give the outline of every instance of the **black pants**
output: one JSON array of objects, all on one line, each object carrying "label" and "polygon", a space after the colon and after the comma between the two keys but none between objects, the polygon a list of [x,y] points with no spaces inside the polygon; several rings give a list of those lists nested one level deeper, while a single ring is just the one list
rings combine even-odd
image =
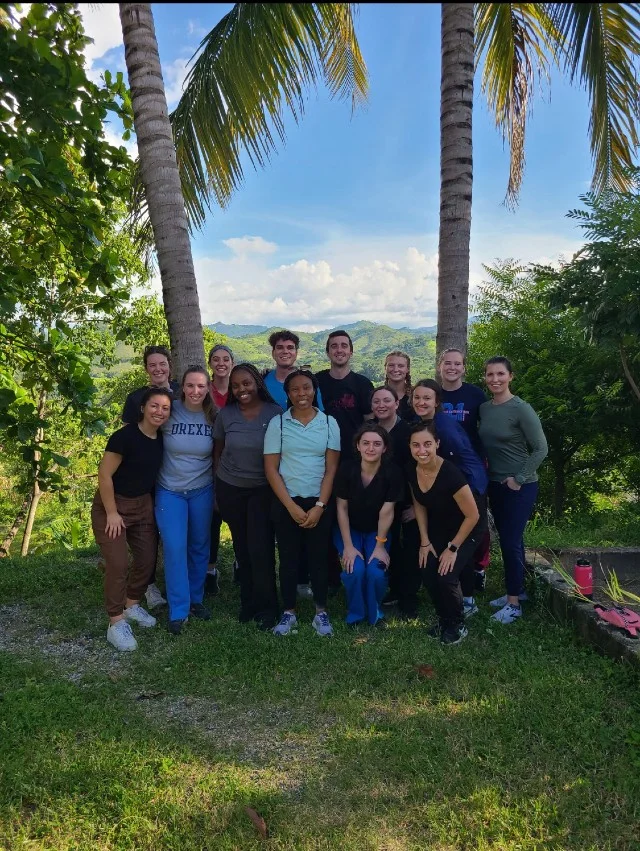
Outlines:
[{"label": "black pants", "polygon": [[[278,543],[280,588],[284,610],[295,609],[296,603],[299,565],[303,561],[307,566],[316,607],[324,608],[327,602],[328,580],[327,564],[332,524],[331,508],[325,509],[316,527],[308,529],[300,528],[280,501],[274,495],[272,513]],[[318,497],[295,497],[294,502],[307,512],[316,502]]]},{"label": "black pants", "polygon": [[[473,493],[480,516],[478,522],[468,537],[459,549],[453,571],[443,578],[437,574],[438,561],[431,555],[426,567],[420,570],[418,561],[420,544],[420,537],[417,521],[413,520],[403,525],[403,548],[402,573],[400,583],[400,610],[407,614],[415,615],[417,611],[418,593],[423,583],[428,590],[440,619],[455,624],[462,618],[463,597],[473,597],[475,579],[474,572],[474,553],[487,528],[487,505],[486,496]],[[433,545],[439,554],[446,545],[448,541],[438,541],[434,535]],[[453,613],[459,609],[460,613],[459,618],[452,621]]]},{"label": "black pants", "polygon": [[276,616],[278,607],[275,577],[275,553],[273,525],[271,519],[271,488],[267,485],[252,488],[238,487],[227,483],[216,477],[216,495],[220,514],[230,529],[239,572],[241,606],[257,618]]},{"label": "black pants", "polygon": [[209,561],[209,565],[214,565],[217,563],[220,541],[220,533],[223,520],[219,510],[214,509],[211,524],[211,537]]}]

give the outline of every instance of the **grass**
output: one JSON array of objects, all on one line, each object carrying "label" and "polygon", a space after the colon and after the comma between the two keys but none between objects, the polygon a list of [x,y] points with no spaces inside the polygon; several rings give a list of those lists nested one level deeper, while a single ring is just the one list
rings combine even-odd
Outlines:
[{"label": "grass", "polygon": [[526,545],[533,548],[538,547],[564,548],[571,547],[638,547],[640,540],[640,515],[636,503],[625,503],[595,511],[588,515],[582,514],[570,515],[563,521],[555,523],[547,523],[537,514],[527,526]]},{"label": "grass", "polygon": [[[0,781],[0,849],[66,851],[252,849],[379,851],[478,849],[640,849],[640,710],[635,673],[580,646],[549,616],[539,595],[522,620],[509,629],[490,623],[487,605],[473,620],[467,642],[445,650],[425,637],[424,623],[394,623],[384,632],[346,630],[342,597],[331,603],[336,636],[322,641],[311,629],[312,607],[302,603],[299,632],[281,641],[236,622],[237,594],[226,574],[210,623],[192,623],[176,641],[161,627],[138,635],[141,650],[134,654],[115,654],[104,641],[106,626],[95,554],[89,551],[72,557],[66,552],[1,563],[0,575]],[[270,838],[263,840],[244,810],[252,806],[266,820]],[[486,599],[501,590],[496,568]],[[421,677],[416,668],[431,665],[433,677]]]}]

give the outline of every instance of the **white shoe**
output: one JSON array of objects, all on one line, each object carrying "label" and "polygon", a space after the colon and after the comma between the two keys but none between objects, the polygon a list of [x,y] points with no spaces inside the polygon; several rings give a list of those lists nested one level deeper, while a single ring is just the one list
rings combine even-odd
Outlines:
[{"label": "white shoe", "polygon": [[507,604],[492,616],[491,619],[503,624],[509,625],[522,616],[522,611],[521,606],[516,606],[511,604]]},{"label": "white shoe", "polygon": [[278,635],[286,635],[290,633],[293,628],[297,625],[297,619],[295,614],[285,611],[282,616],[280,621],[272,630],[273,634]]},{"label": "white shoe", "polygon": [[333,631],[327,612],[323,611],[316,614],[312,622],[312,626],[319,635],[324,636],[333,636]]},{"label": "white shoe", "polygon": [[150,628],[155,626],[157,622],[155,618],[142,608],[138,603],[132,606],[124,609],[123,614],[124,619],[129,623],[138,623],[141,627]]},{"label": "white shoe", "polygon": [[166,605],[167,601],[162,595],[156,584],[150,584],[148,587],[145,595],[147,603],[149,609],[153,609],[160,606]]},{"label": "white shoe", "polygon": [[130,626],[126,620],[120,620],[115,623],[109,625],[107,632],[107,641],[113,645],[118,651],[133,651],[137,649],[138,645]]},{"label": "white shoe", "polygon": [[[490,601],[489,605],[493,608],[499,609],[507,605],[508,599],[506,594],[500,597]],[[519,601],[521,602],[530,600],[529,599],[527,594],[524,590],[519,596]]]}]

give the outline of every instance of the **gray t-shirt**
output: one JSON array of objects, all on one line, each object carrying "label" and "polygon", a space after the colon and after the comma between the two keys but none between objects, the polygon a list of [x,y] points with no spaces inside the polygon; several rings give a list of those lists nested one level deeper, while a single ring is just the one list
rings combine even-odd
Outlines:
[{"label": "gray t-shirt", "polygon": [[225,483],[239,487],[263,487],[267,482],[264,470],[263,448],[265,435],[268,424],[273,417],[282,413],[282,408],[276,404],[264,402],[258,416],[252,420],[247,420],[240,411],[238,404],[227,405],[219,411],[214,427],[214,439],[224,440],[224,447],[216,473]]},{"label": "gray t-shirt", "polygon": [[169,490],[182,492],[204,487],[212,482],[213,427],[208,422],[203,412],[192,412],[186,409],[180,400],[174,400],[170,418],[162,427],[164,450],[162,465],[157,480],[158,485]]}]

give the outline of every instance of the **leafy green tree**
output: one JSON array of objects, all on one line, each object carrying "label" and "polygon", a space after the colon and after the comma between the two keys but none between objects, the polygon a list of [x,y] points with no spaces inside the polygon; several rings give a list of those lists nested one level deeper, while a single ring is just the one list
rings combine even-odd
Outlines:
[{"label": "leafy green tree", "polygon": [[3,92],[0,108],[0,315],[0,426],[2,441],[18,447],[24,468],[21,497],[29,497],[22,551],[26,553],[41,493],[65,488],[61,470],[69,465],[68,455],[51,436],[54,422],[66,418],[80,430],[100,429],[100,412],[94,406],[95,389],[91,375],[91,359],[81,340],[81,327],[94,327],[129,296],[130,285],[144,274],[127,235],[119,229],[131,184],[132,164],[125,150],[106,143],[102,124],[109,111],[122,112],[123,83],[121,74],[112,86],[97,87],[85,75],[83,49],[87,41],[72,4],[33,4],[21,18],[10,4],[0,5],[0,76]]},{"label": "leafy green tree", "polygon": [[437,352],[451,346],[466,349],[467,334],[469,277],[469,253],[473,176],[472,119],[474,71],[481,68],[483,94],[510,151],[510,169],[506,203],[515,206],[524,172],[526,124],[532,107],[532,94],[539,76],[548,80],[551,64],[563,70],[571,81],[587,89],[591,112],[589,133],[593,163],[593,191],[597,194],[610,189],[629,190],[629,172],[639,141],[637,126],[640,110],[638,94],[637,59],[640,52],[640,18],[638,3],[476,3],[442,3],[440,146],[441,160]]},{"label": "leafy green tree", "polygon": [[573,307],[580,322],[592,342],[599,347],[608,347],[617,353],[622,370],[636,400],[640,402],[640,342],[640,170],[636,169],[631,172],[633,180],[632,188],[627,191],[612,191],[599,196],[591,192],[580,197],[586,209],[571,210],[567,216],[577,221],[590,241],[567,263],[558,270],[548,269],[540,270],[553,289],[553,300],[556,305],[566,304]]},{"label": "leafy green tree", "polygon": [[577,502],[586,492],[583,482],[593,483],[594,473],[598,474],[600,482],[615,469],[622,455],[635,451],[628,398],[611,351],[589,345],[582,332],[574,309],[563,307],[551,308],[549,284],[537,271],[507,260],[494,267],[485,267],[489,279],[482,286],[474,307],[479,320],[471,327],[468,368],[469,380],[482,384],[484,361],[490,356],[507,355],[512,362],[515,374],[513,390],[531,404],[541,418],[549,446],[549,460],[553,475],[552,492],[547,498],[557,518],[561,517],[569,501]]}]

